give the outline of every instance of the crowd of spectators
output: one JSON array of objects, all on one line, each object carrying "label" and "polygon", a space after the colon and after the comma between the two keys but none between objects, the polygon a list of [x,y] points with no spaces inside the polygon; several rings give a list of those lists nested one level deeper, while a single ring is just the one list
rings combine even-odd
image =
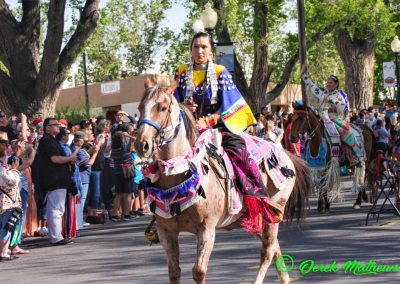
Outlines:
[{"label": "crowd of spectators", "polygon": [[[400,115],[396,106],[380,106],[378,107],[371,107],[359,111],[354,109],[349,112],[348,120],[355,125],[365,124],[372,129],[377,143],[377,150],[382,150],[386,156],[400,160]],[[252,132],[254,135],[275,143],[300,157],[303,152],[303,146],[300,140],[296,143],[291,143],[289,137],[292,126],[291,122],[293,113],[281,111],[279,106],[275,112],[271,112],[264,108],[261,112],[256,114],[257,123]]]},{"label": "crowd of spectators", "polygon": [[[100,116],[91,120],[71,121],[49,117],[45,118],[39,114],[29,118],[24,114],[8,117],[4,110],[0,113],[0,262],[16,259],[18,254],[30,253],[19,246],[25,236],[48,236],[51,245],[66,245],[78,236],[77,231],[94,224],[103,224],[107,219],[117,221],[129,221],[138,216],[144,216],[146,212],[145,197],[143,189],[143,177],[140,170],[142,161],[136,153],[133,144],[137,120],[123,111],[117,111],[114,123]],[[131,167],[135,173],[131,176],[126,176],[123,167]]]}]

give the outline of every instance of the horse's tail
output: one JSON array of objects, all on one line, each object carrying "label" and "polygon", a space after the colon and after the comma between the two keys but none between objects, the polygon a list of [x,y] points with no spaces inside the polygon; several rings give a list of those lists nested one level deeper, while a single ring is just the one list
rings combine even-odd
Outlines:
[{"label": "horse's tail", "polygon": [[285,209],[285,214],[287,222],[292,222],[295,217],[297,223],[299,223],[304,219],[305,215],[306,208],[309,208],[309,197],[312,191],[313,191],[314,183],[313,183],[311,171],[308,165],[305,161],[294,155],[287,152],[287,153],[294,165],[295,171],[296,172],[294,188],[286,204]]}]

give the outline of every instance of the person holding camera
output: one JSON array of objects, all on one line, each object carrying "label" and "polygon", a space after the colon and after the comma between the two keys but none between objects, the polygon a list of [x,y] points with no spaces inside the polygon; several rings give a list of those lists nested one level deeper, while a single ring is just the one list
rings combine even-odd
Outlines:
[{"label": "person holding camera", "polygon": [[79,230],[86,226],[90,226],[90,223],[85,223],[83,216],[83,212],[88,192],[91,172],[91,168],[93,164],[96,159],[99,149],[98,145],[95,146],[89,143],[89,138],[85,131],[77,131],[74,136],[74,141],[71,146],[71,150],[78,153],[77,156],[77,165],[79,169],[80,178],[82,183],[81,191],[79,194],[79,201],[76,208],[77,228]]},{"label": "person holding camera", "polygon": [[283,148],[282,143],[281,143],[284,136],[284,132],[283,127],[281,124],[281,128],[278,128],[273,120],[268,120],[267,123],[267,130],[265,136],[265,140],[272,142],[276,144],[281,148]]},{"label": "person holding camera", "polygon": [[112,126],[111,129],[111,133],[113,134],[118,131],[121,131],[122,124],[124,123],[124,120],[126,116],[132,124],[137,124],[137,119],[131,116],[126,112],[121,110],[118,110],[116,113],[115,117],[116,121]]},{"label": "person holding camera", "polygon": [[21,198],[19,192],[19,186],[20,178],[18,168],[20,166],[19,159],[7,156],[9,142],[7,133],[1,131],[0,136],[0,261],[7,261],[15,259],[16,257],[10,255],[8,250],[11,237],[22,214],[21,204]]},{"label": "person holding camera", "polygon": [[[66,210],[65,211],[63,237],[69,239],[76,238],[77,234],[76,229],[77,229],[76,214],[76,209],[77,197],[78,193],[81,189],[82,184],[81,183],[77,162],[75,160],[75,164],[71,165],[71,184],[69,188],[67,188]],[[68,157],[72,155],[72,152],[68,144],[69,132],[66,128],[61,128],[59,133],[56,136],[56,137],[65,153]]]}]

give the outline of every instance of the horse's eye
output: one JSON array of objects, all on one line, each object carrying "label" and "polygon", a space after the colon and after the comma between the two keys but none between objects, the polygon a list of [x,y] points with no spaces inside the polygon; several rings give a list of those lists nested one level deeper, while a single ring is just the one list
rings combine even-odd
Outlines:
[{"label": "horse's eye", "polygon": [[160,111],[163,112],[167,110],[167,107],[162,107]]}]

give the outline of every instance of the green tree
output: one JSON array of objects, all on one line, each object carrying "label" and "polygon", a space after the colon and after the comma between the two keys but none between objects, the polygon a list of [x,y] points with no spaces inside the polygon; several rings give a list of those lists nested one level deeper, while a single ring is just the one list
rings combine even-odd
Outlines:
[{"label": "green tree", "polygon": [[[291,78],[291,73],[298,60],[298,47],[296,35],[284,35],[280,28],[293,13],[293,4],[283,0],[213,0],[213,5],[219,16],[219,20],[215,32],[218,42],[235,42],[234,62],[235,66],[234,79],[237,86],[254,110],[258,110],[278,97]],[[181,58],[182,50],[187,54],[189,40],[193,32],[188,28],[193,20],[200,12],[207,1],[196,0],[185,5],[193,11],[183,32],[178,37],[185,40],[172,45],[167,53],[174,60],[167,60],[168,64],[177,59]],[[333,29],[333,25],[322,25],[309,36],[310,42],[308,46],[310,48]],[[266,94],[268,83],[273,81],[277,85]],[[182,49],[183,45],[187,50]]]},{"label": "green tree", "polygon": [[[68,71],[80,52],[82,47],[96,27],[99,19],[99,0],[69,1],[73,3],[80,3],[80,16],[74,30],[63,45],[64,31],[64,19],[67,0],[52,0],[43,2],[47,5],[42,6],[39,0],[21,0],[22,13],[20,17],[14,15],[5,0],[0,0],[0,60],[4,67],[0,71],[0,107],[11,113],[23,112],[30,113],[40,111],[47,115],[53,114],[61,86],[67,75]],[[45,7],[47,15],[47,24],[43,31],[41,27],[41,21],[43,17],[42,7]]]},{"label": "green tree", "polygon": [[[167,0],[157,0],[143,1],[135,0],[131,1],[119,0],[109,0],[107,4],[101,11],[101,19],[98,27],[85,48],[88,58],[89,63],[88,70],[88,76],[89,82],[99,82],[110,79],[123,78],[130,76],[142,74],[147,70],[154,67],[157,53],[162,47],[167,45],[172,34],[168,28],[161,28],[160,24],[165,17],[165,12],[171,5],[171,1]],[[78,83],[82,83],[83,79],[83,70],[81,65],[79,71],[79,78]]]},{"label": "green tree", "polygon": [[336,23],[333,32],[335,45],[344,65],[345,75],[345,91],[348,93],[351,106],[359,109],[367,107],[372,104],[373,93],[375,53],[378,44],[389,35],[393,35],[397,24],[394,20],[393,8],[389,5],[389,1],[379,0],[345,0],[331,1],[309,0],[307,7],[308,27],[312,28],[319,25],[329,23]]}]

